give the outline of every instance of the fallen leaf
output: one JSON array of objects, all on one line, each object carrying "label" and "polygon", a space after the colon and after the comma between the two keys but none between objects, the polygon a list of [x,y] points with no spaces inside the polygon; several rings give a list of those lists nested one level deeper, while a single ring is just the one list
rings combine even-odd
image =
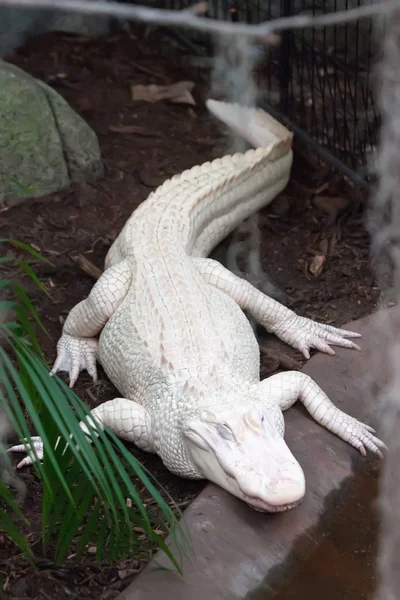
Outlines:
[{"label": "fallen leaf", "polygon": [[157,174],[151,173],[146,169],[139,169],[138,174],[139,178],[143,184],[147,187],[152,188],[157,188],[169,177],[165,174]]},{"label": "fallen leaf", "polygon": [[286,195],[279,195],[279,197],[275,199],[270,205],[270,212],[271,212],[270,216],[273,218],[277,218],[284,217],[289,211],[292,205],[295,200],[294,198]]},{"label": "fallen leaf", "polygon": [[330,181],[325,181],[316,189],[315,190],[315,196],[318,196],[328,189],[330,185]]},{"label": "fallen leaf", "polygon": [[279,358],[280,364],[280,368],[287,370],[299,370],[301,366],[298,360],[297,360],[290,356],[285,353],[278,351],[276,351],[277,358]]},{"label": "fallen leaf", "polygon": [[326,259],[326,255],[315,255],[311,262],[309,269],[310,273],[317,277],[320,275],[323,269]]},{"label": "fallen leaf", "polygon": [[320,243],[319,245],[320,251],[318,254],[326,255],[328,253],[328,249],[329,243],[327,238],[323,238]]},{"label": "fallen leaf", "polygon": [[261,366],[263,374],[264,375],[272,373],[278,369],[280,363],[279,358],[274,355],[271,351],[266,349],[265,347],[261,347],[262,352],[263,354],[261,362]]},{"label": "fallen leaf", "polygon": [[340,228],[337,228],[333,230],[329,240],[329,245],[328,250],[329,254],[332,254],[335,248],[338,241],[340,241],[341,237],[341,232]]},{"label": "fallen leaf", "polygon": [[328,196],[318,196],[313,199],[314,206],[323,212],[328,216],[328,223],[333,224],[341,213],[348,207],[349,203],[349,199],[341,196],[336,196],[332,197]]},{"label": "fallen leaf", "polygon": [[166,84],[170,83],[169,82],[169,78],[158,72],[151,70],[150,69],[131,60],[130,61],[130,65],[135,69],[139,71],[147,74],[153,77],[154,78],[159,79],[165,83]]},{"label": "fallen leaf", "polygon": [[137,574],[140,569],[140,567],[135,567],[137,568],[132,568],[122,569],[118,570],[118,576],[120,580],[123,580],[135,574]]},{"label": "fallen leaf", "polygon": [[273,361],[278,363],[275,368],[270,371],[275,370],[279,367],[286,370],[299,370],[301,366],[299,362],[290,356],[285,353],[278,350],[272,350],[266,346],[261,344],[260,348],[262,355],[263,360],[262,365],[265,369],[271,366],[267,363],[265,366],[265,357],[269,361]]},{"label": "fallen leaf", "polygon": [[197,105],[191,93],[194,87],[194,82],[188,81],[183,81],[170,85],[162,86],[154,84],[146,85],[139,84],[131,86],[131,93],[133,101],[139,101],[139,100],[153,103],[163,100],[168,100],[173,103],[194,105]]}]

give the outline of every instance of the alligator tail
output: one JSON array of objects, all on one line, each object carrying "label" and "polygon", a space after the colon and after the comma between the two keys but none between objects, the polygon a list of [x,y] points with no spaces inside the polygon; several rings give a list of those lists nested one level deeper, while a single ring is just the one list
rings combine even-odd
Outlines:
[{"label": "alligator tail", "polygon": [[243,138],[255,148],[261,147],[266,148],[273,146],[286,147],[288,151],[292,145],[293,135],[289,130],[261,108],[249,107],[234,103],[228,103],[211,99],[207,99],[206,104],[208,109],[213,115],[230,128],[238,135]]}]

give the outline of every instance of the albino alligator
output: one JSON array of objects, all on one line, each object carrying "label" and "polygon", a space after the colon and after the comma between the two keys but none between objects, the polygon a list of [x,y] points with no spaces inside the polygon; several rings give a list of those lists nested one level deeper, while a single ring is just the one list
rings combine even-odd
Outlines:
[{"label": "albino alligator", "polygon": [[[91,415],[121,438],[133,442],[144,451],[158,454],[168,469],[181,477],[212,480],[257,510],[271,512],[287,510],[297,505],[305,495],[305,481],[302,469],[285,443],[283,412],[300,399],[316,421],[365,454],[367,448],[381,456],[385,445],[373,435],[374,430],[336,408],[313,380],[300,372],[284,372],[259,382],[260,352],[255,336],[242,308],[268,330],[309,357],[310,347],[334,355],[329,344],[359,349],[350,339],[360,335],[300,317],[207,257],[210,251],[242,221],[272,201],[288,182],[292,161],[292,134],[263,111],[209,100],[208,110],[258,148],[193,167],[165,182],[132,214],[106,256],[105,270],[88,297],[73,308],[66,319],[58,346],[58,355],[51,373],[68,370],[71,388],[84,368],[96,380],[96,359],[100,362],[108,376],[123,396],[104,403],[91,411]],[[34,437],[39,459],[44,455],[40,438]],[[17,467],[32,463],[33,455],[28,454]],[[24,451],[23,445],[9,450]]]}]

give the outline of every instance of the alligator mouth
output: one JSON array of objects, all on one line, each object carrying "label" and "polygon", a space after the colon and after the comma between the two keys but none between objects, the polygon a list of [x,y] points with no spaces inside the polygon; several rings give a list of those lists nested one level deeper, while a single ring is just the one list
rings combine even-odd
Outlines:
[{"label": "alligator mouth", "polygon": [[278,505],[271,505],[258,498],[246,496],[245,500],[244,500],[249,507],[258,512],[265,513],[279,513],[288,511],[293,509],[300,505],[303,499],[297,501],[289,504]]}]

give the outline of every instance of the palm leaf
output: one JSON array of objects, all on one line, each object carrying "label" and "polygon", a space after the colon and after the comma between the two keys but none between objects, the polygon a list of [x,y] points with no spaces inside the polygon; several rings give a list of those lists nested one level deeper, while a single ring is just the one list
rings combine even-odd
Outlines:
[{"label": "palm leaf", "polygon": [[[50,377],[31,320],[45,330],[27,294],[21,285],[12,281],[0,280],[0,289],[9,289],[14,293],[15,301],[0,302],[0,311],[13,309],[17,319],[0,325],[0,338],[6,342],[0,349],[0,378],[4,386],[4,393],[0,393],[0,405],[4,410],[16,434],[28,448],[33,445],[30,433],[31,424],[44,443],[44,458],[42,463],[36,461],[33,466],[43,485],[42,516],[42,541],[46,548],[56,536],[54,562],[61,562],[75,542],[78,554],[84,552],[89,541],[96,544],[97,558],[114,560],[131,554],[137,546],[137,536],[132,527],[139,527],[145,531],[150,541],[166,553],[176,568],[181,572],[178,561],[159,535],[154,532],[151,521],[134,483],[137,478],[157,504],[166,528],[180,539],[182,546],[186,546],[187,536],[179,522],[180,512],[174,504],[165,500],[165,493],[115,435],[96,426],[92,427],[86,419],[91,411],[59,377]],[[0,525],[28,559],[32,560],[32,550],[13,519],[23,516],[21,509],[16,510],[9,490],[0,482],[0,498],[9,506],[0,513]],[[20,242],[0,238],[0,242],[11,243],[18,248],[29,252],[38,260],[49,262],[32,248]],[[47,293],[26,261],[16,261],[29,277]],[[85,435],[80,426],[80,421],[86,421],[89,433]],[[10,262],[9,257],[2,257],[0,263]],[[131,500],[132,506],[127,506],[126,498]]]}]

